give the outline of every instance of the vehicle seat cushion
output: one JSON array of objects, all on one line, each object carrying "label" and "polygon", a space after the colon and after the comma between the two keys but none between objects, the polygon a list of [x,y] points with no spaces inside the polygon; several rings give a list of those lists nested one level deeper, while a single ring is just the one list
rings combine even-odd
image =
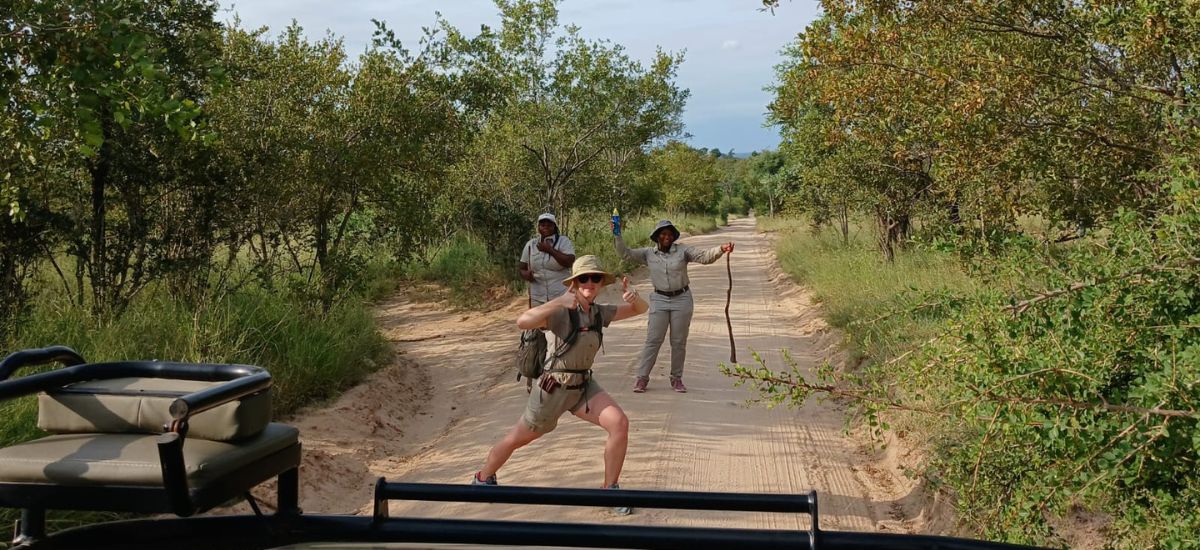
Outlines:
[{"label": "vehicle seat cushion", "polygon": [[[62,434],[50,436],[0,449],[0,483],[48,483],[73,486],[88,485],[144,486],[162,487],[163,481],[156,435],[140,434]],[[190,487],[195,489],[222,476],[298,443],[298,429],[287,425],[272,422],[255,437],[235,443],[187,438],[182,448]]]},{"label": "vehicle seat cushion", "polygon": [[[53,433],[131,433],[154,434],[162,433],[165,425],[172,421],[168,406],[178,397],[222,384],[218,382],[151,378],[117,378],[76,383],[55,391],[39,395],[38,428]],[[269,391],[263,391],[192,416],[189,420],[188,438],[221,441],[236,441],[259,434],[270,421],[271,407]]]}]

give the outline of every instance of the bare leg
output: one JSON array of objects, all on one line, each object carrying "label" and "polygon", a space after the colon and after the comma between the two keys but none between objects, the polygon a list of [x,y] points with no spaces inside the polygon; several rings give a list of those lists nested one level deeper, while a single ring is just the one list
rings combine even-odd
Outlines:
[{"label": "bare leg", "polygon": [[604,455],[605,470],[603,487],[606,488],[618,482],[626,455],[628,443],[628,419],[625,413],[610,395],[605,392],[599,392],[588,401],[587,407],[581,407],[573,413],[578,417],[588,421],[605,429],[608,434]]},{"label": "bare leg", "polygon": [[518,421],[503,439],[496,443],[489,452],[486,463],[478,475],[482,480],[496,474],[511,456],[515,450],[526,445],[544,435],[530,430],[522,420]]}]

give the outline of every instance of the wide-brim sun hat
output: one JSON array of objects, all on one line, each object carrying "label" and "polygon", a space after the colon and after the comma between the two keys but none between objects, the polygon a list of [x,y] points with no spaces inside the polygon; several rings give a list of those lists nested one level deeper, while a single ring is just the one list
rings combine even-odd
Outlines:
[{"label": "wide-brim sun hat", "polygon": [[671,221],[663,219],[659,221],[650,235],[650,241],[657,243],[659,231],[669,228],[674,234],[675,239],[679,239],[680,233],[677,228],[673,225]]},{"label": "wide-brim sun hat", "polygon": [[563,281],[564,286],[568,286],[580,275],[599,273],[604,276],[600,286],[605,286],[615,282],[615,276],[602,268],[598,258],[593,255],[585,255],[577,258],[572,266],[571,275]]}]

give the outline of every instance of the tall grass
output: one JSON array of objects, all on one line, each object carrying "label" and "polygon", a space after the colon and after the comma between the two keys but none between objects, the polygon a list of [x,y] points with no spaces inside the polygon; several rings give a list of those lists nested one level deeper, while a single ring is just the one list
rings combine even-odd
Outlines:
[{"label": "tall grass", "polygon": [[448,290],[449,302],[462,307],[477,308],[491,302],[509,297],[519,289],[516,266],[520,251],[515,252],[512,258],[491,258],[483,241],[472,235],[460,234],[453,237],[450,242],[434,251],[427,262],[414,261],[407,266],[406,271],[413,279],[434,283]]},{"label": "tall grass", "polygon": [[933,336],[940,325],[939,296],[972,292],[978,283],[963,272],[950,254],[916,247],[905,248],[889,265],[875,246],[872,231],[859,225],[853,226],[848,242],[844,242],[840,233],[833,230],[812,231],[807,221],[801,218],[763,217],[759,219],[759,230],[778,232],[776,251],[782,268],[797,281],[809,287],[822,305],[829,323],[844,330],[852,358],[883,361],[903,353]]},{"label": "tall grass", "polygon": [[[13,350],[59,344],[75,348],[90,362],[126,359],[157,359],[191,362],[239,363],[262,366],[271,372],[274,382],[272,402],[276,415],[286,415],[311,402],[331,397],[362,379],[386,355],[385,341],[378,335],[370,312],[357,301],[346,301],[323,313],[317,308],[310,308],[287,294],[262,290],[246,290],[227,295],[209,303],[192,306],[177,301],[164,291],[152,291],[137,298],[121,316],[110,320],[95,320],[84,307],[57,300],[40,299],[4,348]],[[0,445],[34,437],[34,401],[27,399],[0,403]]]}]

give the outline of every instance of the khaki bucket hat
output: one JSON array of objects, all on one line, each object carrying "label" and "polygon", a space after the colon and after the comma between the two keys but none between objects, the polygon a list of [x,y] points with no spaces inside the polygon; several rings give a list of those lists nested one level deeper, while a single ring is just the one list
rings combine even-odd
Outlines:
[{"label": "khaki bucket hat", "polygon": [[603,275],[602,286],[606,286],[615,282],[615,276],[602,269],[598,258],[593,255],[585,255],[577,258],[572,266],[571,276],[563,280],[564,286],[568,286],[580,275],[596,273]]}]

